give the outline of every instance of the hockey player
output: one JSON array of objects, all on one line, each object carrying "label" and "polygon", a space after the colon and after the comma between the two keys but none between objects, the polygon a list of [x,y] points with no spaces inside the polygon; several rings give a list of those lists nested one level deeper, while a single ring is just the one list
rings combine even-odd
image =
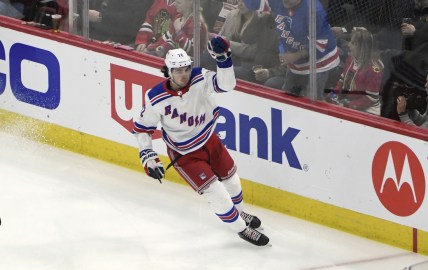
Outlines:
[{"label": "hockey player", "polygon": [[137,139],[141,161],[148,175],[159,180],[164,177],[164,168],[157,154],[152,148],[152,135],[160,121],[162,128],[162,135],[167,147],[169,157],[176,170],[190,186],[207,200],[215,214],[242,238],[250,243],[260,246],[267,245],[269,241],[268,237],[256,230],[262,224],[258,218],[243,211],[243,199],[240,179],[236,172],[236,167],[232,158],[214,131],[219,112],[219,108],[211,96],[212,93],[223,93],[233,90],[236,84],[229,45],[228,41],[217,35],[208,44],[208,49],[217,62],[217,73],[198,67],[193,69],[191,59],[183,49],[173,49],[166,54],[165,65],[162,70],[167,80],[155,86],[146,93],[144,106],[139,117],[134,124],[134,133]]}]

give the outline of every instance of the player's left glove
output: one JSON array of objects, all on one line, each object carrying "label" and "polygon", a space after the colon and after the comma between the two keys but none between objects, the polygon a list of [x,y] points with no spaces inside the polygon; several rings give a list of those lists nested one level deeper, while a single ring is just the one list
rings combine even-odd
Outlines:
[{"label": "player's left glove", "polygon": [[160,183],[162,183],[161,180],[164,177],[165,173],[163,165],[158,156],[156,152],[151,149],[145,149],[140,152],[140,158],[143,166],[147,175],[155,179],[159,180]]},{"label": "player's left glove", "polygon": [[224,38],[220,36],[216,36],[208,42],[207,48],[210,54],[215,60],[219,62],[223,62],[232,56],[231,55],[230,45],[229,41]]}]

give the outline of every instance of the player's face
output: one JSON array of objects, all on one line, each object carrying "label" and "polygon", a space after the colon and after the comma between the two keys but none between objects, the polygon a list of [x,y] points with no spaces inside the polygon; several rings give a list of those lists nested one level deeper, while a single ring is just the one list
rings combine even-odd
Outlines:
[{"label": "player's face", "polygon": [[289,8],[287,9],[292,8],[298,5],[299,3],[300,5],[301,0],[283,0],[283,3],[284,7]]},{"label": "player's face", "polygon": [[176,68],[172,69],[172,76],[173,78],[175,83],[179,85],[181,87],[183,87],[188,84],[189,80],[190,80],[191,68],[190,66],[186,66],[188,67],[184,67]]}]

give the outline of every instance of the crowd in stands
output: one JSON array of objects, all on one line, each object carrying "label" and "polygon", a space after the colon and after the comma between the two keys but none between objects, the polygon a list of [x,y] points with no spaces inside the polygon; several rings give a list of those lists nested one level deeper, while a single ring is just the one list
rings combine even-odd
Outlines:
[{"label": "crowd in stands", "polygon": [[[43,26],[47,28],[52,27],[51,15],[56,14],[61,14],[64,21],[67,18],[69,5],[68,4],[68,0],[0,0],[0,15],[6,16],[18,19],[29,22],[35,22],[39,26]],[[68,24],[62,24],[62,30],[68,30]]]},{"label": "crowd in stands", "polygon": [[[129,45],[139,54],[149,54],[162,57],[172,48],[183,48],[194,58],[194,45],[199,43],[201,65],[207,68],[212,68],[206,48],[207,40],[216,35],[221,35],[230,41],[237,78],[269,87],[293,96],[308,97],[311,92],[309,76],[310,71],[310,0],[200,0],[201,11],[193,11],[194,0],[89,0],[90,37],[99,40]],[[319,100],[371,114],[418,125],[426,114],[427,102],[428,46],[428,0],[317,0],[315,4],[316,22],[315,46],[316,86],[315,97]],[[0,14],[28,21],[40,17],[40,13],[62,13],[66,18],[68,0],[10,0],[0,0]],[[194,22],[199,21],[200,40],[194,41]]]}]

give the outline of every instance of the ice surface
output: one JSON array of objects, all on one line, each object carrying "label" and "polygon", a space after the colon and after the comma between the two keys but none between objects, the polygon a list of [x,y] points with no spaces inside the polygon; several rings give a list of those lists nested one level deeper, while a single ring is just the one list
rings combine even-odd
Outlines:
[{"label": "ice surface", "polygon": [[401,270],[406,266],[428,260],[426,257],[257,207],[246,205],[247,211],[256,215],[262,220],[264,231],[270,238],[273,248],[257,247],[245,242],[232,232],[212,213],[204,200],[189,187],[166,181],[162,184],[140,173],[94,159],[27,140],[0,132],[0,215],[2,222],[0,229],[0,270],[76,269],[93,270],[124,269],[128,270],[155,269],[226,269],[279,269],[283,270],[338,269],[366,270],[393,269]]}]

